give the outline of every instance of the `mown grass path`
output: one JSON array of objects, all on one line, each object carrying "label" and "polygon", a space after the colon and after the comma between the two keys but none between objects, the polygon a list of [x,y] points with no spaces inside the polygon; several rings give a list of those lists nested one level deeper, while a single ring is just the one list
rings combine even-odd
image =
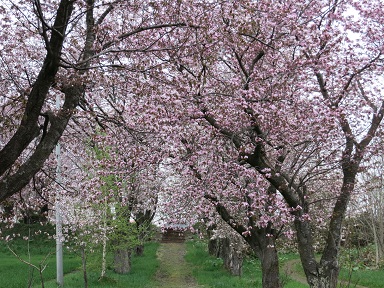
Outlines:
[{"label": "mown grass path", "polygon": [[160,262],[160,266],[156,274],[156,282],[157,288],[163,287],[170,288],[201,288],[205,286],[199,286],[196,281],[192,275],[191,269],[188,265],[184,258],[186,252],[186,248],[184,243],[161,243],[161,244],[157,252],[157,256]]}]

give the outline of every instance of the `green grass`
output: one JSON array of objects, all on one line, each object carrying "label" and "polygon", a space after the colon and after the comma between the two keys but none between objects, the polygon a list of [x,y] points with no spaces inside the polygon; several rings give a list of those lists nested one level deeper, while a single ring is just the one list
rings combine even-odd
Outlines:
[{"label": "green grass", "polygon": [[[119,288],[125,287],[146,288],[154,287],[153,283],[156,271],[159,266],[158,260],[156,258],[156,252],[159,245],[160,244],[153,242],[146,244],[143,256],[139,257],[133,257],[132,262],[132,269],[129,274],[124,275],[116,274],[110,269],[107,270],[106,276],[103,280],[99,281],[100,273],[100,267],[97,267],[94,263],[89,265],[89,268],[87,272],[88,276],[88,287],[97,287],[110,288],[114,287]],[[64,278],[64,287],[84,287],[84,283],[82,271],[79,270],[68,274]],[[45,282],[45,287],[50,288],[57,287],[55,278]],[[88,261],[92,262],[92,255]],[[37,285],[34,288],[42,287]]]},{"label": "green grass", "polygon": [[[6,255],[0,252],[0,287],[14,288],[27,287],[27,282],[28,284],[30,278],[32,279],[32,283],[41,283],[40,280],[39,271],[23,263],[17,259],[12,255]],[[55,255],[51,255],[48,260],[46,268],[43,272],[43,279],[55,279],[56,275],[56,268]],[[79,266],[80,260],[72,255],[65,255],[64,269],[64,273],[68,273],[78,268]],[[31,255],[30,262],[37,265],[43,260],[46,255]],[[22,256],[22,259],[29,260],[29,258],[25,256]]]},{"label": "green grass", "polygon": [[371,288],[382,288],[384,284],[383,285],[384,277],[384,270],[362,270],[362,269],[355,271],[351,271],[351,273],[346,269],[342,269],[340,275],[340,279],[341,279],[348,282],[350,278],[350,283],[352,283],[351,287],[354,287],[354,284],[356,284],[364,286]]},{"label": "green grass", "polygon": [[[191,241],[186,243],[187,247],[186,261],[193,267],[193,275],[199,284],[208,286],[212,288],[229,288],[236,287],[240,288],[257,287],[262,287],[262,275],[259,260],[252,258],[247,258],[243,264],[243,272],[242,276],[233,276],[223,268],[223,263],[221,259],[217,259],[209,255],[206,248],[207,246],[205,242],[197,241]],[[284,280],[285,286],[287,288],[300,288],[309,287],[289,279],[286,275],[282,275],[282,280]],[[284,261],[290,260],[292,256],[284,258]]]},{"label": "green grass", "polygon": [[[132,269],[130,273],[126,275],[120,275],[115,273],[111,270],[107,270],[107,277],[102,281],[98,281],[100,274],[100,270],[94,265],[90,265],[88,272],[89,287],[126,287],[129,282],[129,287],[146,288],[153,287],[154,276],[159,265],[156,256],[156,251],[159,243],[148,243],[145,248],[143,257],[133,257],[132,262]],[[15,288],[26,287],[29,280],[30,269],[26,264],[22,263],[12,255],[6,255],[0,252],[0,287]],[[65,275],[64,280],[65,287],[84,287],[83,275],[81,271],[81,259],[71,254],[64,255],[64,271]],[[43,272],[45,287],[57,287],[56,282],[56,269],[55,254],[49,257],[47,268]],[[36,269],[33,273],[33,288],[41,287],[38,271]],[[46,255],[38,255],[32,257],[30,261],[37,265]]]},{"label": "green grass", "polygon": [[[340,287],[348,287],[347,283],[350,283],[350,287],[355,287],[356,284],[359,285],[371,288],[383,288],[384,270],[382,269],[375,270],[365,269],[352,270],[342,267],[340,273],[339,278],[342,282]],[[304,272],[300,262],[298,263],[295,268],[297,272],[304,276]]]},{"label": "green grass", "polygon": [[[10,233],[20,234],[21,236],[16,238],[8,243],[0,241],[0,287],[14,288],[27,287],[28,282],[35,283],[41,283],[38,269],[33,268],[16,258],[9,249],[10,248],[22,259],[37,266],[42,265],[46,266],[43,272],[43,279],[56,279],[56,273],[55,246],[55,240],[47,237],[44,233],[54,234],[54,227],[49,225],[43,226],[38,224],[24,225],[20,224],[15,226]],[[68,273],[79,268],[80,262],[79,258],[72,254],[65,251],[64,254],[65,260],[64,273]],[[22,236],[32,235],[29,241],[23,240]],[[35,231],[42,231],[43,233],[35,236]]]},{"label": "green grass", "polygon": [[[120,275],[113,272],[110,266],[107,272],[106,277],[103,281],[98,281],[100,274],[100,256],[96,253],[89,255],[87,272],[88,274],[88,287],[102,287],[106,288],[111,287],[126,287],[149,288],[154,287],[153,282],[159,263],[156,257],[156,253],[159,243],[146,243],[143,257],[133,257],[132,262],[132,269],[130,273],[126,275]],[[45,235],[41,234],[33,237],[28,246],[28,242],[20,238],[12,240],[9,244],[12,249],[23,259],[37,265],[42,262],[46,255],[50,254],[46,262],[47,266],[43,273],[45,287],[50,288],[57,288],[56,277],[55,242],[53,239],[48,239]],[[0,241],[0,287],[15,288],[28,287],[29,278],[32,278],[33,288],[41,287],[41,284],[38,271],[30,268],[27,264],[23,263],[14,256],[9,250],[6,243]],[[84,287],[83,275],[81,271],[81,258],[73,253],[64,250],[64,287]],[[33,231],[43,229],[52,232],[53,227],[43,227],[36,225],[22,225],[15,227],[12,233],[16,232],[22,235],[28,235],[29,231]]]}]

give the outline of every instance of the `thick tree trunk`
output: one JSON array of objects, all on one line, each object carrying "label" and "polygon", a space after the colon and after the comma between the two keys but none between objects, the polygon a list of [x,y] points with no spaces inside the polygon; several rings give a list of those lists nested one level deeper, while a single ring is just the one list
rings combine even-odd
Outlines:
[{"label": "thick tree trunk", "polygon": [[354,184],[357,172],[357,165],[343,163],[344,165],[343,169],[344,175],[343,183],[340,194],[337,198],[330,221],[327,238],[320,262],[319,264],[315,258],[313,246],[314,246],[309,222],[300,220],[303,211],[299,211],[296,216],[295,225],[297,233],[298,247],[302,263],[308,282],[311,288],[336,288],[340,269],[338,262],[340,247],[342,225],[350,198],[354,188]]},{"label": "thick tree trunk", "polygon": [[242,267],[243,261],[242,252],[235,248],[230,238],[226,237],[222,238],[220,237],[218,238],[214,238],[209,240],[208,247],[209,252],[212,256],[223,259],[224,263],[224,267],[234,276],[241,276],[242,272]]},{"label": "thick tree trunk", "polygon": [[262,265],[262,282],[263,288],[278,288],[282,287],[279,276],[279,265],[277,252],[275,247],[269,247],[264,250],[262,254],[261,267]]},{"label": "thick tree trunk", "polygon": [[269,226],[265,228],[255,228],[253,232],[250,236],[244,238],[249,244],[259,258],[261,262],[262,276],[262,288],[282,288],[282,284],[280,280],[279,271],[279,261],[276,247],[275,246],[275,237],[269,236],[272,232]]},{"label": "thick tree trunk", "polygon": [[270,222],[266,228],[260,228],[256,226],[252,218],[249,218],[250,223],[253,228],[248,236],[247,229],[242,225],[238,224],[235,220],[229,213],[227,209],[213,197],[206,195],[205,197],[210,200],[215,202],[216,210],[224,221],[231,226],[231,228],[241,235],[244,239],[251,247],[259,258],[262,266],[263,288],[281,288],[282,286],[279,274],[279,265],[277,251],[275,247],[275,241],[276,239]]},{"label": "thick tree trunk", "polygon": [[129,249],[118,249],[115,251],[114,258],[114,271],[119,274],[126,274],[130,272],[131,268],[131,250]]},{"label": "thick tree trunk", "polygon": [[[329,232],[326,248],[324,248],[322,257],[319,264],[315,258],[314,245],[309,222],[299,220],[295,220],[295,227],[297,232],[298,248],[303,267],[308,283],[311,288],[336,288],[340,269],[338,262],[341,234],[341,220],[340,215],[336,218],[334,217],[331,221],[330,227],[334,227]],[[335,222],[340,223],[340,226],[335,224]]]},{"label": "thick tree trunk", "polygon": [[[261,263],[262,275],[262,288],[281,288],[282,286],[280,279],[279,272],[279,263],[277,251],[275,245],[275,241],[273,237],[268,237],[264,229],[259,229],[257,239],[252,239],[258,241],[257,245],[253,243],[248,242],[256,253],[260,259]],[[253,237],[250,238],[256,238],[255,236]]]}]

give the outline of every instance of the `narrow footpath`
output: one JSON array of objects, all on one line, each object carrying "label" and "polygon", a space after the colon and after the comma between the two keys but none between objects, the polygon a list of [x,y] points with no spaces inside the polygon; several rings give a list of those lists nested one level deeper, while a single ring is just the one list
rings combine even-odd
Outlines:
[{"label": "narrow footpath", "polygon": [[202,288],[205,286],[199,286],[196,281],[192,275],[192,271],[186,262],[184,258],[186,252],[186,248],[184,243],[161,243],[157,253],[157,256],[160,261],[160,266],[158,272],[157,270],[156,279],[157,284],[156,288]]}]

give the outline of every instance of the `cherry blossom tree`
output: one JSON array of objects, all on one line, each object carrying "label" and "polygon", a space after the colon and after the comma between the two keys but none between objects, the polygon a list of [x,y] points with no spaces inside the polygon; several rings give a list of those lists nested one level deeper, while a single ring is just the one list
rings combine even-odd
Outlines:
[{"label": "cherry blossom tree", "polygon": [[[2,74],[0,157],[0,201],[8,198],[26,186],[41,169],[68,125],[83,132],[92,141],[81,117],[92,118],[105,134],[105,147],[113,147],[102,165],[118,178],[127,180],[127,172],[144,175],[144,171],[155,171],[160,163],[171,161],[183,180],[186,194],[171,193],[174,206],[182,200],[192,199],[198,215],[217,213],[250,243],[263,261],[263,287],[279,287],[275,242],[280,228],[293,218],[300,256],[310,287],[336,287],[339,270],[338,258],[342,224],[362,161],[380,127],[384,110],[382,100],[383,90],[381,86],[383,38],[381,1],[289,1],[262,0],[258,1],[108,1],[86,0],[36,1],[28,2],[19,0],[0,3],[1,21]],[[323,211],[327,234],[321,260],[316,261],[311,219],[319,218],[315,208],[319,206],[329,207]],[[97,198],[99,185],[89,185],[88,196]],[[60,98],[60,107],[55,109],[54,100]]]},{"label": "cherry blossom tree", "polygon": [[[316,4],[288,1],[253,1],[238,3],[228,1],[216,6],[216,18],[206,19],[212,26],[203,33],[196,36],[194,47],[182,51],[171,59],[182,75],[176,81],[191,89],[187,90],[191,118],[207,132],[198,139],[205,150],[217,151],[226,147],[210,138],[212,129],[216,132],[216,138],[226,138],[237,151],[236,158],[239,164],[255,169],[284,199],[294,218],[299,251],[308,282],[311,287],[336,287],[339,270],[338,259],[342,224],[360,165],[372,140],[380,129],[383,113],[381,77],[383,43],[379,9],[381,2],[377,1],[362,4],[356,1],[326,1]],[[319,202],[331,207],[326,238],[321,260],[316,261],[311,230],[311,218],[316,217],[312,208]],[[208,196],[220,211],[222,199]],[[212,154],[201,158],[208,163],[218,161]],[[325,187],[327,194],[317,192],[318,187]],[[196,167],[204,167],[209,166],[199,162]],[[249,233],[257,233],[253,226]],[[194,62],[190,59],[191,54],[195,55]],[[339,175],[342,181],[335,181]],[[331,196],[328,200],[323,195]]]},{"label": "cherry blossom tree", "polygon": [[[92,97],[113,84],[113,78],[124,69],[131,72],[124,75],[132,80],[133,74],[145,76],[146,70],[161,63],[161,59],[156,57],[156,51],[174,48],[162,41],[163,37],[179,27],[184,27],[188,25],[179,19],[172,6],[166,8],[153,2],[131,1],[77,1],[73,0],[45,1],[35,1],[6,1],[1,4],[2,18],[1,38],[2,42],[2,89],[1,104],[2,108],[0,166],[0,200],[4,200],[22,189],[40,169],[58,141],[73,114],[77,112],[79,107],[92,111],[94,107]],[[54,97],[61,97],[60,108],[55,108]],[[127,82],[131,91],[138,88],[135,80],[131,87]],[[103,103],[99,98],[95,101]]]}]

